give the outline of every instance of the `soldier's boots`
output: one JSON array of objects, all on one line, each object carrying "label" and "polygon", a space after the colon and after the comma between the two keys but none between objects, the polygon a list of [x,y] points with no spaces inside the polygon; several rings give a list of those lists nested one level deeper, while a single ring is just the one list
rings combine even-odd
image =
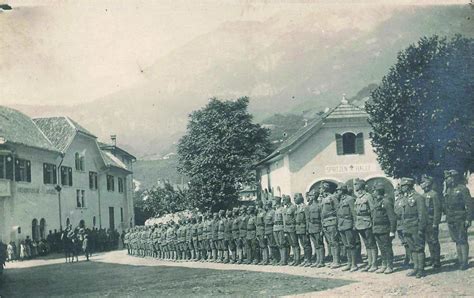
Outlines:
[{"label": "soldier's boots", "polygon": [[382,264],[375,272],[378,274],[384,273],[387,268],[387,262],[385,256],[383,260],[382,258]]},{"label": "soldier's boots", "polygon": [[413,269],[414,270],[410,270],[406,275],[407,276],[416,276],[416,275],[418,271],[419,266],[418,264],[418,260],[417,253],[412,253],[412,259],[414,264]]},{"label": "soldier's boots", "polygon": [[405,256],[404,261],[402,267],[404,268],[408,268],[410,265],[412,258],[412,254],[408,246],[406,244],[405,247]]},{"label": "soldier's boots", "polygon": [[293,266],[297,266],[300,265],[301,261],[301,252],[299,246],[297,247],[293,247],[294,255],[294,257]]},{"label": "soldier's boots", "polygon": [[370,252],[372,255],[372,263],[368,271],[371,272],[376,272],[378,268],[377,263],[377,257],[378,251],[376,247],[375,249],[371,249]]},{"label": "soldier's boots", "polygon": [[354,272],[358,270],[357,261],[357,251],[356,249],[352,249],[350,250],[351,258],[351,265],[350,272]]},{"label": "soldier's boots", "polygon": [[346,267],[345,265],[342,269],[342,271],[349,271],[351,269],[352,257],[352,251],[348,249],[346,251],[347,260]]},{"label": "soldier's boots", "polygon": [[423,252],[419,253],[417,253],[418,269],[416,274],[416,278],[421,278],[425,276],[424,268],[425,266],[425,253]]},{"label": "soldier's boots", "polygon": [[281,256],[281,260],[279,265],[284,266],[288,265],[287,260],[288,256],[288,252],[286,248],[282,248],[280,251]]},{"label": "soldier's boots", "polygon": [[460,270],[467,270],[469,267],[468,261],[469,259],[469,245],[467,244],[463,244],[459,246],[461,247],[461,255]]},{"label": "soldier's boots", "polygon": [[320,259],[320,261],[317,267],[317,268],[321,268],[326,266],[325,263],[325,251],[324,247],[323,247],[319,249]]},{"label": "soldier's boots", "polygon": [[268,265],[269,263],[269,252],[267,248],[264,248],[262,251],[262,265]]},{"label": "soldier's boots", "polygon": [[369,249],[367,249],[367,262],[368,262],[366,266],[360,269],[361,272],[367,272],[372,265],[372,257],[371,250]]},{"label": "soldier's boots", "polygon": [[333,247],[331,248],[333,259],[333,261],[330,267],[331,269],[335,269],[340,267],[341,265],[339,259],[339,247]]}]

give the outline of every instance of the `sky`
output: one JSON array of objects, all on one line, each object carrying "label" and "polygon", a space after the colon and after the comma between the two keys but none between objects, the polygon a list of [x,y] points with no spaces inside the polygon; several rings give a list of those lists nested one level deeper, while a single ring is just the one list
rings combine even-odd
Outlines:
[{"label": "sky", "polygon": [[[210,32],[225,22],[244,20],[262,21],[277,13],[293,12],[297,16],[299,11],[303,11],[310,7],[314,9],[322,9],[326,7],[351,6],[361,10],[366,6],[385,5],[394,1],[269,1],[260,0],[232,1],[225,0],[215,1],[188,0],[158,1],[124,0],[106,1],[34,1],[4,0],[12,6],[14,10],[0,12],[0,104],[61,105],[71,105],[87,101],[92,101],[134,85],[140,82],[143,72],[161,58],[203,34]],[[401,0],[396,5],[455,4],[463,4],[468,1]]]}]

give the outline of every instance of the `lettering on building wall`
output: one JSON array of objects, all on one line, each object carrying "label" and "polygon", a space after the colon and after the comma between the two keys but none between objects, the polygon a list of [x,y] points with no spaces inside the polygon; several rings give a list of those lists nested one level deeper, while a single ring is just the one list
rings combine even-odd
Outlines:
[{"label": "lettering on building wall", "polygon": [[331,165],[325,166],[325,173],[328,174],[332,174],[351,173],[360,173],[373,172],[377,170],[377,165],[375,164],[348,164],[344,165]]},{"label": "lettering on building wall", "polygon": [[35,194],[39,193],[39,188],[29,188],[21,187],[17,187],[17,192],[22,193],[30,193]]}]

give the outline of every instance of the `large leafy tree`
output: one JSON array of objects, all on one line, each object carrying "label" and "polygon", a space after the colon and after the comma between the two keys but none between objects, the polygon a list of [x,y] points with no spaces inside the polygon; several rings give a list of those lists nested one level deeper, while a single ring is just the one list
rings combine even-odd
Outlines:
[{"label": "large leafy tree", "polygon": [[170,183],[166,183],[162,186],[156,186],[144,191],[141,196],[141,200],[140,206],[142,211],[146,214],[152,214],[152,216],[159,217],[165,214],[167,214],[185,210],[188,206],[188,194],[187,190],[183,190],[178,188],[176,190]]},{"label": "large leafy tree", "polygon": [[472,114],[474,110],[474,40],[458,36],[450,39],[435,36],[422,38],[417,44],[410,46],[398,54],[397,62],[383,79],[381,85],[372,92],[372,98],[366,105],[366,109],[369,114],[369,122],[373,128],[372,143],[381,165],[387,174],[396,178],[407,176],[419,178],[425,173],[441,179],[444,170],[452,168],[465,172],[473,170],[474,144],[474,118]]},{"label": "large leafy tree", "polygon": [[249,102],[248,97],[243,97],[236,100],[220,100],[213,97],[206,106],[199,110],[195,111],[190,115],[186,133],[180,140],[178,146],[179,171],[190,178],[190,199],[193,206],[202,210],[209,209],[214,211],[220,208],[228,208],[236,203],[241,185],[255,183],[255,175],[252,171],[252,163],[268,155],[272,144],[268,141],[269,131],[252,122],[252,117],[247,110]]}]

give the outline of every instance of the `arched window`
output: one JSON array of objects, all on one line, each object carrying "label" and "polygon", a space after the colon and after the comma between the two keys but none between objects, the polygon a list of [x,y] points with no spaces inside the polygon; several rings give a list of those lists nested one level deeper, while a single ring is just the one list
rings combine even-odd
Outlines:
[{"label": "arched window", "polygon": [[37,219],[36,218],[32,220],[32,240],[36,241],[39,240],[39,228]]},{"label": "arched window", "polygon": [[44,218],[43,217],[40,221],[39,231],[40,237],[41,239],[45,239],[46,237],[46,222]]},{"label": "arched window", "polygon": [[97,226],[96,225],[96,216],[93,216],[93,227]]},{"label": "arched window", "polygon": [[363,133],[358,133],[357,135],[351,132],[347,132],[343,134],[336,134],[336,139],[337,155],[362,154],[364,154],[364,142]]},{"label": "arched window", "polygon": [[84,156],[80,155],[77,151],[75,154],[75,169],[79,171],[84,171]]}]

